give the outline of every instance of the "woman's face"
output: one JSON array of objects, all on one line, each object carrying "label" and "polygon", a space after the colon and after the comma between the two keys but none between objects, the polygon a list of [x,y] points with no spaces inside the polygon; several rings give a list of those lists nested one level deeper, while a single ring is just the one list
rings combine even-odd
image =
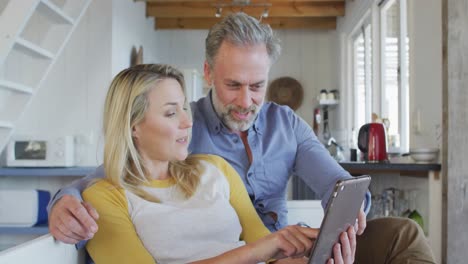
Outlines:
[{"label": "woman's face", "polygon": [[188,154],[188,149],[189,129],[193,125],[185,108],[185,96],[179,83],[175,79],[167,78],[156,83],[155,87],[151,89],[148,95],[149,105],[143,120],[139,124],[135,125],[132,131],[136,146],[139,152],[145,160],[161,161],[184,160]]}]

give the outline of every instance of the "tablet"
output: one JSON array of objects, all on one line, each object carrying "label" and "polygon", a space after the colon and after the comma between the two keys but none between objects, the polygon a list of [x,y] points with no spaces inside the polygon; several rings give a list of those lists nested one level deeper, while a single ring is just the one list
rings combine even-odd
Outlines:
[{"label": "tablet", "polygon": [[332,257],[332,251],[333,247],[339,240],[339,235],[347,230],[349,226],[354,226],[361,206],[363,202],[371,180],[370,176],[367,175],[343,180],[337,182],[331,195],[328,201],[324,216],[317,239],[314,244],[309,260],[308,264],[322,264]]}]

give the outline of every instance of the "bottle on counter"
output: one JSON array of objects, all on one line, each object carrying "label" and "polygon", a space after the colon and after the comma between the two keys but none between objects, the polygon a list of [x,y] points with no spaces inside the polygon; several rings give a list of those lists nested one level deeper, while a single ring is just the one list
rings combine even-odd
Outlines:
[{"label": "bottle on counter", "polygon": [[358,161],[358,157],[356,144],[356,136],[354,128],[352,128],[351,136],[350,141],[350,159],[348,160],[353,161]]}]

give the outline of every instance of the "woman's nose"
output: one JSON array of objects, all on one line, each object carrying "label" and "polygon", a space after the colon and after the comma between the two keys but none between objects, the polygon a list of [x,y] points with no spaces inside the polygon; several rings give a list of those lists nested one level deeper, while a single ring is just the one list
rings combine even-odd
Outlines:
[{"label": "woman's nose", "polygon": [[181,122],[181,127],[184,129],[192,127],[193,124],[191,118],[190,119],[189,114],[184,111]]}]

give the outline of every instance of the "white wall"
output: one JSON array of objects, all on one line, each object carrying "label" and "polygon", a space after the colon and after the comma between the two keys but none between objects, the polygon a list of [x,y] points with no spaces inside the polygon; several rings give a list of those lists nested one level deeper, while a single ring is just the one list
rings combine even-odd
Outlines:
[{"label": "white wall", "polygon": [[145,3],[143,2],[138,2],[127,0],[113,0],[112,5],[112,60],[111,64],[113,77],[119,72],[129,66],[130,60],[130,52],[133,46],[137,48],[141,45],[143,48],[143,63],[156,63],[159,50],[157,44],[157,33],[154,29],[154,18],[146,18]]},{"label": "white wall", "polygon": [[[270,76],[270,80],[284,76],[289,76],[295,78],[300,81],[304,89],[304,98],[302,106],[296,112],[308,123],[312,126],[313,118],[313,112],[318,103],[316,99],[321,89],[331,90],[338,89],[338,65],[337,56],[338,42],[335,30],[320,31],[304,30],[278,30],[277,32],[282,44],[282,53],[278,61],[272,68]],[[329,115],[332,134],[336,127],[336,110],[331,110]]]},{"label": "white wall", "polygon": [[408,20],[410,39],[410,120],[411,124],[410,129],[410,147],[437,147],[441,150],[442,112],[442,9],[442,0],[409,0],[408,5],[409,13]]}]

